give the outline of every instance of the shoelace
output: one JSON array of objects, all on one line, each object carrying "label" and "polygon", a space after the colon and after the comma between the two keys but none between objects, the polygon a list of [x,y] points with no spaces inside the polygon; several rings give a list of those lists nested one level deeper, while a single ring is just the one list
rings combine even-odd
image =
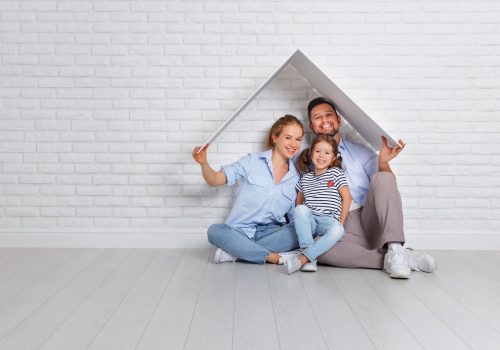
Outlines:
[{"label": "shoelace", "polygon": [[425,255],[421,254],[413,254],[413,251],[408,251],[403,253],[403,257],[410,268],[415,271],[421,271],[420,266]]}]

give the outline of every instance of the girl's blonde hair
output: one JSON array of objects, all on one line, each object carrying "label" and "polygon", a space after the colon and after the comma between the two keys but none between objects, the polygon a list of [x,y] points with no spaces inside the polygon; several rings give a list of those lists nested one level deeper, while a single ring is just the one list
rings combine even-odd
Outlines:
[{"label": "girl's blonde hair", "polygon": [[334,158],[328,168],[337,167],[341,167],[342,159],[338,150],[338,146],[333,136],[324,134],[320,134],[314,138],[311,144],[310,148],[306,149],[302,151],[299,157],[298,164],[299,169],[303,172],[308,172],[310,171],[309,167],[311,154],[315,146],[320,142],[325,142],[332,146],[333,154],[334,154]]},{"label": "girl's blonde hair", "polygon": [[275,144],[273,140],[273,136],[278,137],[282,132],[284,127],[293,124],[298,124],[304,133],[304,128],[302,122],[293,115],[285,115],[277,120],[272,126],[270,130],[266,139],[266,143],[265,145],[266,149],[273,148]]}]

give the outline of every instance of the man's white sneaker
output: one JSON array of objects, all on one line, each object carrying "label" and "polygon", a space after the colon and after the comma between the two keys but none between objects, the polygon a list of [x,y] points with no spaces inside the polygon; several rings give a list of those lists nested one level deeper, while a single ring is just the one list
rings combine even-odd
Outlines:
[{"label": "man's white sneaker", "polygon": [[301,271],[308,272],[316,272],[317,270],[317,261],[315,260],[307,263],[302,267]]},{"label": "man's white sneaker", "polygon": [[301,269],[302,265],[300,260],[298,257],[294,257],[287,260],[285,266],[284,266],[286,269],[288,274],[291,274]]},{"label": "man's white sneaker", "polygon": [[232,256],[220,248],[217,248],[215,252],[214,259],[214,263],[218,264],[220,263],[229,262],[233,262],[237,260],[237,258]]},{"label": "man's white sneaker", "polygon": [[411,271],[410,267],[409,267],[404,258],[401,250],[397,249],[389,249],[386,253],[384,259],[384,271],[388,273],[391,278],[406,279],[410,278]]},{"label": "man's white sneaker", "polygon": [[292,258],[298,257],[301,255],[301,251],[299,250],[294,250],[292,251],[279,253],[280,257],[278,264],[281,265],[286,264],[287,261]]},{"label": "man's white sneaker", "polygon": [[434,258],[428,254],[421,252],[417,252],[410,248],[406,248],[402,253],[403,258],[409,267],[414,271],[421,271],[430,273],[436,270],[437,266],[436,262]]}]

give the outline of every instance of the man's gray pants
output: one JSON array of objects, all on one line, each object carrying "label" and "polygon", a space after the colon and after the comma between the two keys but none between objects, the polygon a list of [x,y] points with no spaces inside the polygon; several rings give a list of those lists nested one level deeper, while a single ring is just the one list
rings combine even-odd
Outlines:
[{"label": "man's gray pants", "polygon": [[387,248],[385,243],[392,242],[404,242],[403,217],[401,197],[398,191],[395,176],[388,172],[378,172],[372,177],[366,201],[363,207],[350,212],[344,225],[345,233],[342,239],[334,246],[317,259],[320,263],[338,267],[382,269],[384,255]]}]

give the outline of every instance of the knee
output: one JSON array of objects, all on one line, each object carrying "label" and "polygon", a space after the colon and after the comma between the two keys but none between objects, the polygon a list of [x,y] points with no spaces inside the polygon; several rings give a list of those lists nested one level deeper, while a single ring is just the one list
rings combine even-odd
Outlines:
[{"label": "knee", "polygon": [[295,209],[295,216],[304,216],[308,215],[309,211],[310,211],[308,207],[305,205],[298,205]]},{"label": "knee", "polygon": [[218,245],[216,243],[221,241],[223,238],[225,230],[224,229],[226,225],[222,224],[212,224],[208,229],[207,234],[208,240],[211,244],[216,245]]},{"label": "knee", "polygon": [[344,234],[344,227],[340,224],[333,224],[326,234],[325,235],[327,240],[334,244],[342,238]]},{"label": "knee", "polygon": [[396,186],[396,177],[392,173],[384,171],[379,171],[373,175],[371,181],[372,185],[377,187],[384,186],[382,187],[391,186]]}]

